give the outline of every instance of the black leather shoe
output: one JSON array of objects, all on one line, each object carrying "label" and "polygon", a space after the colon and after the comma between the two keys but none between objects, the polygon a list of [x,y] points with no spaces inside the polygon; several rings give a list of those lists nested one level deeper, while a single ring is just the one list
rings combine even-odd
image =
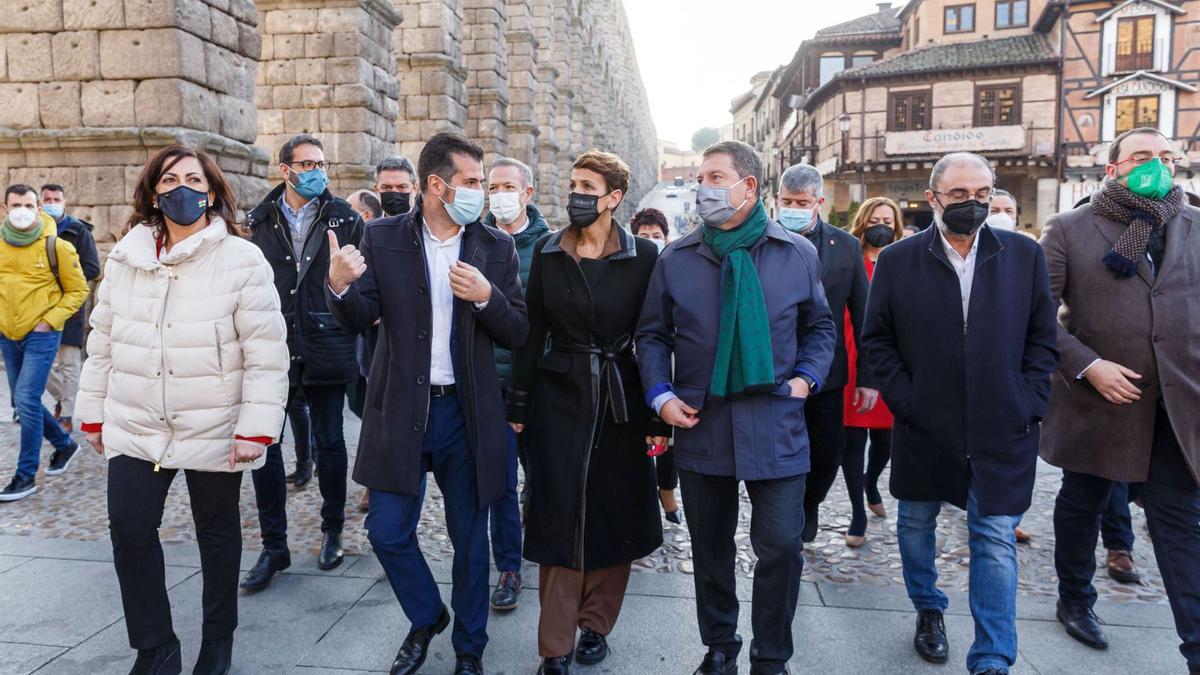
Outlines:
[{"label": "black leather shoe", "polygon": [[706,655],[700,666],[695,670],[693,675],[737,675],[738,669],[736,655],[727,655],[725,652],[710,650]]},{"label": "black leather shoe", "polygon": [[313,464],[311,460],[298,465],[293,473],[289,474],[285,477],[285,481],[292,484],[297,488],[302,488],[313,479]]},{"label": "black leather shoe", "polygon": [[450,624],[450,614],[447,608],[443,605],[441,615],[434,624],[410,631],[401,646],[389,671],[390,675],[412,675],[419,670],[427,658],[429,645],[433,638],[445,630]]},{"label": "black leather shoe", "polygon": [[251,591],[259,591],[267,588],[270,584],[274,575],[290,567],[290,552],[285,552],[278,554],[273,554],[267,551],[263,551],[253,567],[245,576],[240,584],[240,588]]},{"label": "black leather shoe", "polygon": [[337,567],[343,562],[344,556],[341,541],[341,534],[337,532],[325,532],[323,536],[323,541],[318,558],[318,568],[325,571],[331,570]]},{"label": "black leather shoe", "polygon": [[503,611],[510,611],[516,609],[518,605],[519,595],[522,589],[522,580],[519,572],[502,572],[491,598],[490,603],[492,610]]},{"label": "black leather shoe", "polygon": [[575,660],[584,665],[594,665],[604,661],[609,651],[605,636],[585,627],[581,633],[575,652]]},{"label": "black leather shoe", "polygon": [[928,662],[940,664],[946,662],[948,658],[948,643],[945,631],[943,613],[938,610],[919,610],[917,620],[916,630],[913,641],[914,647],[919,656]]},{"label": "black leather shoe", "polygon": [[193,670],[193,675],[228,675],[231,669],[233,640],[232,636],[217,640],[203,640],[197,661]]},{"label": "black leather shoe", "polygon": [[1060,600],[1057,605],[1057,620],[1063,624],[1069,636],[1082,643],[1095,649],[1104,650],[1109,646],[1096,614],[1089,607],[1077,607],[1069,606]]},{"label": "black leather shoe", "polygon": [[129,675],[179,675],[182,671],[180,642],[176,636],[172,635],[171,639],[155,648],[138,650],[138,655]]},{"label": "black leather shoe", "polygon": [[456,657],[455,675],[483,675],[484,671],[480,658],[472,655],[460,655]]},{"label": "black leather shoe", "polygon": [[537,671],[537,675],[569,675],[570,669],[571,655],[564,656],[544,658],[541,665]]}]

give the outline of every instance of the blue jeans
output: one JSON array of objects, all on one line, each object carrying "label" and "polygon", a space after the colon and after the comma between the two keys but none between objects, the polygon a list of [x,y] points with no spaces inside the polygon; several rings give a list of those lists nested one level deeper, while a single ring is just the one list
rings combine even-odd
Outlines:
[{"label": "blue jeans", "polygon": [[518,437],[511,428],[506,428],[508,447],[508,455],[506,469],[506,489],[504,495],[490,507],[491,541],[495,566],[499,572],[519,572],[521,568],[522,538],[520,511],[517,486],[518,480]]},{"label": "blue jeans", "polygon": [[[990,668],[1008,669],[1015,663],[1017,655],[1016,594],[1018,572],[1014,529],[1021,517],[1004,515],[982,516],[978,510],[972,488],[968,493],[969,567],[969,604],[975,623],[975,638],[966,659],[969,672],[977,673]],[[935,530],[942,503],[900,500],[898,510],[898,540],[903,566],[903,576],[910,599],[917,610],[932,609],[945,611],[949,600],[936,586],[938,575],[935,564],[937,554]]]},{"label": "blue jeans", "polygon": [[43,438],[47,440],[57,449],[64,449],[72,444],[70,437],[58,424],[51,412],[42,405],[41,398],[59,347],[61,333],[56,331],[31,332],[20,340],[12,340],[0,335],[0,347],[6,367],[8,382],[14,401],[14,407],[20,417],[21,430],[19,455],[16,476],[23,478],[34,478],[38,469]]},{"label": "blue jeans", "polygon": [[[431,469],[444,497],[447,528],[454,549],[451,601],[454,617],[452,643],[456,654],[481,656],[487,644],[488,592],[487,510],[479,508],[475,465],[469,444],[465,418],[456,396],[444,396],[431,399],[428,422],[422,443],[422,466],[427,471]],[[443,605],[438,587],[420,549],[416,533],[425,491],[425,477],[416,495],[370,490],[369,511],[366,522],[369,540],[401,606],[413,629],[429,626],[438,620]]]}]

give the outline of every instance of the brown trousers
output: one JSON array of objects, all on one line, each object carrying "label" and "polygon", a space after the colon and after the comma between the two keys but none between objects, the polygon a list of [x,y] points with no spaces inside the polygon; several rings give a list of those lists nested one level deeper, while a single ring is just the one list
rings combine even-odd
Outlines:
[{"label": "brown trousers", "polygon": [[619,616],[632,566],[628,563],[586,572],[555,566],[539,566],[539,594],[541,609],[539,624],[539,655],[544,658],[568,655],[574,651],[577,628],[586,628],[606,636],[610,633]]}]

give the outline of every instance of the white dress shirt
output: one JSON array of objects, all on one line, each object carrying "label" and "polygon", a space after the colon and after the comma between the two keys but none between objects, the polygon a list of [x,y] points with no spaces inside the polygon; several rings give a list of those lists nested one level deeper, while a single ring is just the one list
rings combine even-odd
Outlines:
[{"label": "white dress shirt", "polygon": [[[948,259],[959,278],[964,325],[967,321],[978,247],[980,238],[977,231],[970,249],[965,258],[958,253],[939,229],[938,233]],[[935,223],[932,227],[938,227]]]},{"label": "white dress shirt", "polygon": [[449,385],[455,383],[450,343],[455,298],[450,287],[449,275],[451,267],[460,257],[463,229],[444,241],[438,240],[424,223],[422,228],[426,261],[430,282],[430,294],[432,310],[430,385]]}]

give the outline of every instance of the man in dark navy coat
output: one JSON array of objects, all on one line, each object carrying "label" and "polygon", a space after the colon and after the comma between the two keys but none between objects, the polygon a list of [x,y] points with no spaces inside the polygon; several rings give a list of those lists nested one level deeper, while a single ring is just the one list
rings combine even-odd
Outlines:
[{"label": "man in dark navy coat", "polygon": [[1049,402],[1050,376],[1057,364],[1056,321],[1045,256],[1037,243],[1025,235],[983,227],[995,181],[989,161],[971,153],[951,153],[935,163],[926,197],[935,214],[935,226],[885,248],[879,257],[869,295],[863,346],[886,403],[895,415],[890,490],[899,501],[898,534],[906,586],[918,615],[914,646],[921,657],[933,662],[947,661],[948,650],[942,618],[948,599],[937,587],[935,522],[943,501],[967,510],[970,554],[970,603],[977,630],[966,662],[970,673],[1006,674],[1017,657],[1015,604],[1017,577],[1015,527],[1030,504],[1035,477],[1040,422]]},{"label": "man in dark navy coat", "polygon": [[332,252],[326,295],[331,312],[349,332],[361,332],[382,318],[379,338],[369,374],[361,437],[353,477],[370,491],[367,525],[370,542],[412,627],[391,667],[391,674],[417,673],[428,654],[430,640],[449,625],[450,617],[416,539],[427,474],[431,470],[444,496],[447,527],[454,549],[452,604],[455,613],[452,641],[457,658],[455,674],[482,673],[482,655],[487,642],[489,559],[487,548],[488,507],[505,493],[507,470],[506,418],[494,353],[495,346],[516,350],[529,334],[513,238],[478,221],[484,204],[482,148],[458,134],[442,133],[430,138],[417,161],[421,193],[412,212],[371,222],[363,237],[360,250],[348,245]]}]

